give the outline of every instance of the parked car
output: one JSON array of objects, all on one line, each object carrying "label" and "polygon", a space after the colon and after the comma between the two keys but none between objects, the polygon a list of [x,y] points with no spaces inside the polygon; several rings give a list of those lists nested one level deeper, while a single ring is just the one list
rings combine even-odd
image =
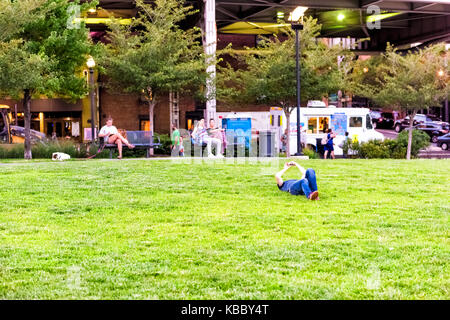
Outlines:
[{"label": "parked car", "polygon": [[437,146],[442,148],[442,150],[448,150],[448,149],[450,145],[450,133],[448,133],[444,135],[437,138]]},{"label": "parked car", "polygon": [[433,143],[437,143],[438,139],[438,137],[445,135],[450,132],[449,128],[449,124],[444,122],[426,122],[424,123],[420,123],[413,127],[415,129],[423,131],[429,135]]},{"label": "parked car", "polygon": [[[413,122],[413,126],[414,126],[420,123],[431,122],[437,122],[440,120],[439,119],[433,116],[426,115],[422,114],[418,114],[414,117]],[[394,125],[394,128],[397,133],[403,130],[408,127],[409,127],[409,122],[410,118],[411,117],[407,116],[405,118],[397,120]]]},{"label": "parked car", "polygon": [[371,112],[370,110],[370,115],[372,119],[372,123],[374,128],[384,128],[389,129],[393,128],[394,124],[394,114],[391,112],[385,112],[372,110]]}]

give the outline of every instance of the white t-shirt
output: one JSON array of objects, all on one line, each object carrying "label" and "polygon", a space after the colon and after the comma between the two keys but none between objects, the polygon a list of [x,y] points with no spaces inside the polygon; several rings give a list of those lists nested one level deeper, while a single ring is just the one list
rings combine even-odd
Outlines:
[{"label": "white t-shirt", "polygon": [[99,135],[107,135],[103,138],[106,139],[110,136],[118,133],[118,131],[116,127],[112,125],[113,126],[108,126],[106,125],[102,127],[99,133]]}]

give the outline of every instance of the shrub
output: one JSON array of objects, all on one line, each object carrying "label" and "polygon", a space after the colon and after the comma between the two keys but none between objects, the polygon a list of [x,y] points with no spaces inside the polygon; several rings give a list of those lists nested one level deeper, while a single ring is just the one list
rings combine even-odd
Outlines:
[{"label": "shrub", "polygon": [[[68,154],[73,158],[86,158],[89,154],[93,154],[97,153],[98,147],[97,145],[88,145],[71,141],[53,141],[46,143],[38,143],[32,146],[32,156],[36,159],[51,159],[53,152],[62,152]],[[21,159],[24,157],[24,144],[17,144],[10,147],[0,146],[0,158]],[[104,158],[109,157],[109,152],[106,150],[96,156],[99,158]]]},{"label": "shrub", "polygon": [[303,148],[303,151],[304,155],[308,156],[311,159],[318,159],[320,158],[319,154],[315,152],[312,148],[308,146],[309,147]]},{"label": "shrub", "polygon": [[[376,140],[372,140],[368,142],[360,143],[354,141],[351,145],[351,149],[361,158],[371,159],[374,158],[389,158],[402,159],[406,158],[408,139],[408,131],[406,130],[399,134],[396,140],[392,140],[388,139],[383,141]],[[413,130],[413,138],[411,150],[411,156],[416,157],[421,149],[428,146],[430,142],[430,138],[425,132],[418,130]]]},{"label": "shrub", "polygon": [[154,153],[157,154],[171,155],[171,140],[169,135],[167,134],[161,134],[155,133],[155,137],[154,141],[156,142],[157,141],[156,137],[159,137],[160,139],[161,145],[159,148],[155,149]]},{"label": "shrub", "polygon": [[[415,157],[416,156],[417,156],[420,150],[430,145],[430,137],[424,131],[418,130],[413,130],[413,136],[411,148],[411,155]],[[408,130],[403,130],[405,131],[400,132],[397,138],[397,140],[400,144],[406,148],[407,148],[408,140]],[[405,150],[405,154],[406,156],[406,152]]]}]

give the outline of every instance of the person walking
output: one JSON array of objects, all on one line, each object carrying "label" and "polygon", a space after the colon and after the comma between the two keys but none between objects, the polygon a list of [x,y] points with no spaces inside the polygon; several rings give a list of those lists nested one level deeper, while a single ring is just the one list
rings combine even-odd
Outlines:
[{"label": "person walking", "polygon": [[183,139],[177,127],[176,123],[172,123],[172,134],[171,138],[172,144],[172,156],[178,157],[179,156],[184,156]]},{"label": "person walking", "polygon": [[324,147],[324,159],[326,159],[329,151],[332,158],[333,159],[335,159],[334,150],[334,145],[333,140],[336,136],[336,135],[332,130],[330,127],[327,131],[327,139],[326,143]]}]

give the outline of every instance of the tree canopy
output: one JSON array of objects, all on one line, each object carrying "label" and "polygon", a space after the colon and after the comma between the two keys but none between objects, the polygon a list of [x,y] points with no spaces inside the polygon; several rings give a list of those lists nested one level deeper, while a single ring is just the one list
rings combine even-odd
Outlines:
[{"label": "tree canopy", "polygon": [[[111,30],[108,34],[109,42],[105,47],[104,53],[100,60],[100,64],[106,77],[106,85],[109,89],[119,92],[140,94],[146,97],[149,104],[150,119],[153,119],[153,109],[161,97],[171,92],[198,91],[206,80],[206,71],[205,60],[201,44],[201,31],[197,28],[181,29],[180,24],[187,16],[194,13],[192,7],[183,5],[185,1],[177,0],[156,0],[152,5],[140,0],[135,2],[140,13],[138,17],[132,20],[131,24],[126,26],[114,23],[110,26]],[[152,130],[154,121],[150,121]]]},{"label": "tree canopy", "polygon": [[73,28],[68,27],[72,17],[70,8],[75,5],[79,5],[81,12],[94,4],[86,3],[80,5],[78,0],[70,2],[66,0],[27,0],[23,3],[31,4],[31,8],[17,2],[3,1],[0,16],[4,15],[10,12],[15,12],[7,23],[7,28],[2,31],[0,42],[0,95],[18,98],[23,97],[25,117],[25,158],[31,158],[31,149],[29,133],[31,116],[30,101],[33,96],[44,95],[48,97],[57,96],[73,100],[83,97],[87,92],[86,82],[81,71],[84,66],[88,55],[94,51],[87,29],[83,23]]},{"label": "tree canopy", "polygon": [[450,55],[443,44],[437,44],[415,51],[410,51],[406,53],[400,53],[393,47],[388,45],[386,53],[377,58],[356,63],[352,77],[352,83],[353,91],[357,94],[371,99],[380,106],[387,106],[396,110],[401,110],[410,114],[410,132],[407,158],[410,158],[413,118],[419,110],[441,105],[442,101],[449,96],[449,81],[450,67],[447,61]]}]

